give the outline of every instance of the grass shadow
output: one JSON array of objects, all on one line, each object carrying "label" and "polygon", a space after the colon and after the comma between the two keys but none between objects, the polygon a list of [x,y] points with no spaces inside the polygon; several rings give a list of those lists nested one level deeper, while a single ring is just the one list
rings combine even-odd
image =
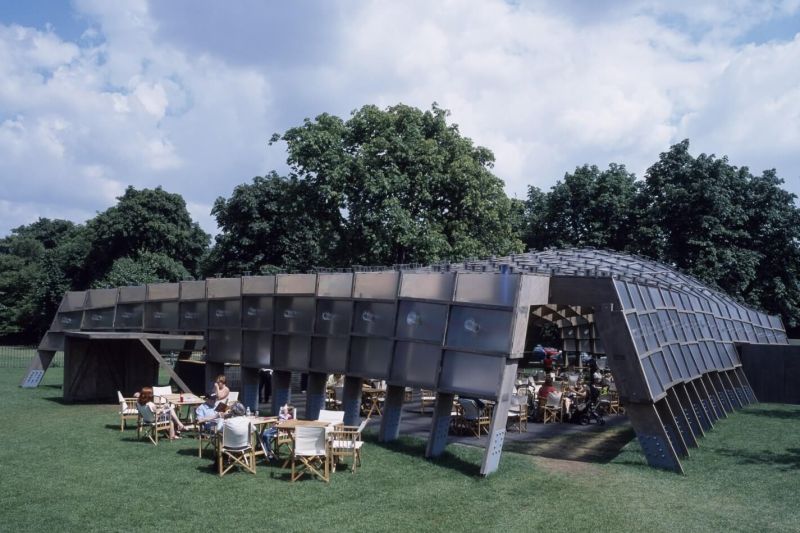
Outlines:
[{"label": "grass shadow", "polygon": [[529,440],[506,440],[504,447],[505,451],[554,459],[603,464],[610,462],[619,456],[625,446],[635,438],[635,432],[629,423],[615,426],[594,426],[577,431],[568,431]]},{"label": "grass shadow", "polygon": [[728,449],[717,448],[712,451],[721,455],[735,459],[738,463],[746,465],[762,465],[771,466],[784,471],[793,471],[800,470],[800,448],[787,448],[783,453],[766,450],[758,451],[747,451],[739,449],[734,450]]},{"label": "grass shadow", "polygon": [[764,417],[768,417],[783,420],[797,420],[799,414],[795,411],[789,411],[777,409],[755,409],[751,410],[742,411],[741,414],[747,416]]},{"label": "grass shadow", "polygon": [[[426,443],[418,440],[406,437],[402,437],[394,441],[388,442],[378,442],[376,435],[365,435],[364,440],[374,445],[395,453],[399,453],[416,458],[424,457],[426,449]],[[439,457],[427,459],[429,462],[443,468],[446,468],[469,477],[480,477],[480,465],[464,460],[446,449]]]}]

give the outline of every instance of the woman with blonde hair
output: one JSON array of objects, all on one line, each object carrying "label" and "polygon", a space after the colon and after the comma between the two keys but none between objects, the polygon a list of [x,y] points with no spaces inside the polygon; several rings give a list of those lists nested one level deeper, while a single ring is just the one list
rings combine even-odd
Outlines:
[{"label": "woman with blonde hair", "polygon": [[226,377],[221,374],[217,378],[214,384],[214,392],[217,397],[217,401],[222,402],[226,402],[229,395],[230,391],[226,384]]}]

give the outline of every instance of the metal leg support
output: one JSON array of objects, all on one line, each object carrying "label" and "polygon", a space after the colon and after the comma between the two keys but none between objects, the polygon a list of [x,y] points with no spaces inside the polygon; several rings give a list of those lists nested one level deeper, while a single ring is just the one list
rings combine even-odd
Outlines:
[{"label": "metal leg support", "polygon": [[379,434],[379,440],[383,442],[389,442],[397,439],[399,434],[403,403],[405,394],[405,387],[401,386],[388,386],[387,389]]},{"label": "metal leg support", "polygon": [[320,410],[324,408],[325,404],[325,395],[326,391],[327,373],[309,372],[308,379],[306,396],[305,417],[309,420],[314,420],[318,419]]},{"label": "metal leg support", "polygon": [[356,426],[359,425],[361,420],[360,413],[362,389],[362,379],[358,377],[345,376],[343,395],[344,425]]},{"label": "metal leg support", "polygon": [[426,450],[426,457],[430,458],[440,456],[446,447],[450,424],[454,395],[447,393],[437,393],[434,408],[431,430]]},{"label": "metal leg support", "polygon": [[272,390],[271,413],[274,417],[278,415],[282,406],[291,402],[291,390],[290,386],[291,378],[291,372],[275,370],[272,374]]}]

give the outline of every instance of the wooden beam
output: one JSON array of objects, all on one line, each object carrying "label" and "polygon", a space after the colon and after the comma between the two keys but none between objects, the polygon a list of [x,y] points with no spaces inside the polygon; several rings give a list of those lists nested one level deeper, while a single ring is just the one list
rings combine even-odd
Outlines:
[{"label": "wooden beam", "polygon": [[148,339],[144,338],[139,338],[140,341],[143,345],[158,362],[162,369],[164,369],[182,390],[186,393],[191,394],[192,392],[174,370],[164,359],[161,355],[152,345]]}]

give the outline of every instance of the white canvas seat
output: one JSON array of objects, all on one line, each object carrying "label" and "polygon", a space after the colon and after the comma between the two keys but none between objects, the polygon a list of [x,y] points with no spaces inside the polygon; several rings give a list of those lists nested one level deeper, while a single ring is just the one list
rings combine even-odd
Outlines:
[{"label": "white canvas seat", "polygon": [[[251,473],[256,474],[255,451],[252,444],[252,426],[245,417],[234,417],[224,421],[222,433],[222,442],[219,447],[218,460],[218,467],[219,477],[223,476],[233,468],[239,466]],[[223,465],[228,459],[228,466]]]},{"label": "white canvas seat", "polygon": [[296,481],[305,474],[317,476],[325,482],[329,482],[330,460],[330,453],[329,442],[326,436],[326,428],[318,427],[296,427],[291,465],[291,481]]},{"label": "white canvas seat", "polygon": [[160,432],[166,432],[168,436],[172,433],[172,424],[169,411],[158,408],[154,412],[149,408],[147,404],[142,405],[137,402],[136,405],[138,414],[137,433],[137,437],[140,439],[143,433],[147,436],[154,445],[158,445],[158,436]]}]

